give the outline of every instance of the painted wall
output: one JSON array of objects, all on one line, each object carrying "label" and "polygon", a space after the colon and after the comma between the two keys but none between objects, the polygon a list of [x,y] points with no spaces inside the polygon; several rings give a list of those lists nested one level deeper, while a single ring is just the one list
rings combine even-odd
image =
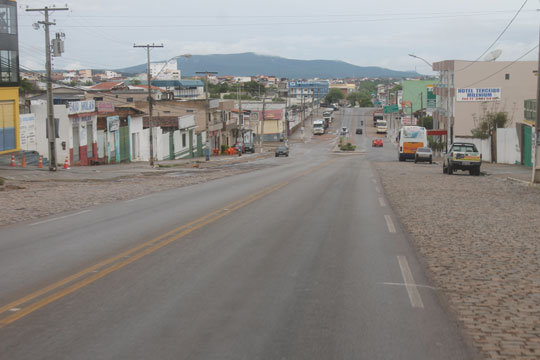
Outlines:
[{"label": "painted wall", "polygon": [[[420,110],[423,101],[423,108],[426,108],[427,100],[427,86],[436,84],[438,80],[403,80],[402,85],[403,89],[402,94],[402,101],[411,101],[412,103],[413,112]],[[408,112],[411,108],[407,108]],[[421,97],[421,93],[422,95],[422,100]]]},{"label": "painted wall", "polygon": [[18,87],[0,87],[0,101],[3,101],[0,105],[0,154],[20,150],[19,127],[19,98]]},{"label": "painted wall", "polygon": [[[510,65],[509,61],[479,62],[461,71],[456,71],[465,67],[470,62],[455,61],[454,88],[461,88],[501,88],[501,100],[490,102],[464,102],[454,101],[455,116],[454,133],[458,136],[470,136],[475,124],[474,118],[479,118],[487,111],[504,111],[508,113],[509,122],[508,127],[513,127],[516,122],[524,122],[524,100],[535,98],[537,78],[533,72],[537,67],[537,61],[521,61]],[[507,73],[510,79],[505,79]]]},{"label": "painted wall", "polygon": [[[63,166],[66,157],[69,157],[70,141],[71,130],[70,127],[70,121],[68,115],[68,110],[65,105],[54,105],[54,117],[59,120],[58,134],[60,136],[56,140],[57,166]],[[47,130],[47,107],[46,102],[39,101],[31,105],[31,112],[35,114],[36,150],[45,158],[49,158],[48,147],[48,141],[46,136]]]}]

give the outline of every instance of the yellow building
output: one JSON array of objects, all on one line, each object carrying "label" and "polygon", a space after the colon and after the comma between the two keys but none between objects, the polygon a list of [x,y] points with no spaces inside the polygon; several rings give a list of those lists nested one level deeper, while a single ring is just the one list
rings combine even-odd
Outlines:
[{"label": "yellow building", "polygon": [[16,1],[8,0],[0,0],[0,154],[19,150],[20,146],[19,137],[19,68],[18,43],[17,18],[17,6]]}]

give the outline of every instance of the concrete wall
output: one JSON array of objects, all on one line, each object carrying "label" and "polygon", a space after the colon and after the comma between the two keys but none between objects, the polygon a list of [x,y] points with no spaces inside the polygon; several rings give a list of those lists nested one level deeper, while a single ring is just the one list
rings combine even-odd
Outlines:
[{"label": "concrete wall", "polygon": [[[71,124],[68,115],[68,110],[65,105],[54,105],[54,117],[59,119],[59,127],[58,132],[59,138],[56,139],[56,145],[57,161],[58,165],[62,166],[66,157],[69,157],[70,141],[70,136],[72,131],[70,128]],[[36,141],[36,148],[39,154],[43,155],[45,158],[49,158],[48,147],[48,141],[46,136],[47,126],[47,106],[45,102],[31,104],[31,112],[35,114],[36,119],[35,123]],[[63,141],[65,144],[65,149],[63,149],[62,145]]]},{"label": "concrete wall", "polygon": [[479,151],[482,155],[482,161],[489,162],[491,162],[491,140],[489,139],[481,140],[483,139],[464,138],[456,137],[453,142],[463,142],[474,143]]},{"label": "concrete wall", "polygon": [[517,132],[515,128],[502,128],[497,130],[496,138],[497,140],[497,163],[512,164],[521,164],[521,152]]}]

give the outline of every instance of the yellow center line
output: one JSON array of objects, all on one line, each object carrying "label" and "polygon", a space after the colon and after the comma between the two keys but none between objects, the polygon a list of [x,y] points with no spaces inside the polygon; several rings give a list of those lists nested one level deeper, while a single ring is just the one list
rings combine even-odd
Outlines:
[{"label": "yellow center line", "polygon": [[[0,314],[6,311],[28,302],[75,281],[88,274],[92,273],[91,275],[60,290],[0,320],[0,328],[5,326],[57,300],[82,288],[127,265],[132,263],[193,232],[277,190],[287,185],[291,181],[285,181],[266,189],[257,192],[197,219],[126,251],[92,266],[10,303],[0,308]],[[329,160],[304,172],[292,178],[293,180],[319,170],[335,160]],[[92,272],[110,264],[114,264],[96,273]],[[126,260],[127,255],[132,255]]]}]

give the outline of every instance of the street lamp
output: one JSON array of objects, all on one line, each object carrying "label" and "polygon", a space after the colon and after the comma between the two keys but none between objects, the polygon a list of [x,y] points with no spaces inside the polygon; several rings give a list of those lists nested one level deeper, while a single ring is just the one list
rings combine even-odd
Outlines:
[{"label": "street lamp", "polygon": [[187,58],[187,59],[191,57],[193,55],[189,54],[181,54],[183,55],[178,55],[173,57],[166,61],[162,68],[160,70],[151,80],[153,80],[157,79],[157,78],[166,67],[170,61],[177,59],[181,57]]},{"label": "street lamp", "polygon": [[414,58],[416,58],[422,61],[428,65],[432,68],[433,67],[432,63],[429,62],[423,58],[413,54],[407,54],[410,56]]}]

